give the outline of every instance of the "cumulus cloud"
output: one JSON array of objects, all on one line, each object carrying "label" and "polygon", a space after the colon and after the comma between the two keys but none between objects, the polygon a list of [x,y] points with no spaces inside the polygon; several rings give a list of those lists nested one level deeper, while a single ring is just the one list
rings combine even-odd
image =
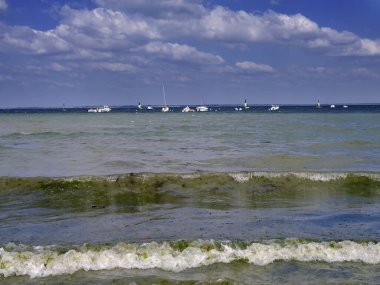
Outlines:
[{"label": "cumulus cloud", "polygon": [[274,71],[274,70],[271,66],[264,64],[258,64],[254,62],[250,61],[244,61],[242,62],[237,62],[235,65],[240,69],[248,71],[258,72],[269,73],[273,73]]},{"label": "cumulus cloud", "polygon": [[53,52],[67,52],[70,48],[69,44],[63,39],[56,34],[54,30],[50,30],[45,32],[32,29],[28,27],[9,27],[4,25],[0,25],[0,31],[3,33],[0,37],[1,41],[0,46],[3,49],[15,50],[20,49],[21,51],[38,54],[41,54]]},{"label": "cumulus cloud", "polygon": [[202,36],[207,38],[233,41],[250,42],[269,42],[291,40],[297,38],[301,39],[309,37],[318,32],[318,25],[299,14],[292,16],[270,12],[260,15],[256,15],[243,11],[234,11],[218,6],[212,10],[205,16],[201,20]]},{"label": "cumulus cloud", "polygon": [[5,11],[7,8],[7,4],[5,0],[0,0],[0,12]]},{"label": "cumulus cloud", "polygon": [[108,49],[121,48],[129,46],[142,39],[159,39],[162,37],[155,25],[149,19],[145,19],[139,16],[129,16],[122,12],[99,8],[91,10],[75,10],[65,6],[62,10],[62,14],[64,18],[61,25],[56,28],[56,33],[61,37],[70,41],[77,46],[89,48]]},{"label": "cumulus cloud", "polygon": [[250,42],[268,42],[284,44],[293,43],[312,49],[320,49],[326,53],[331,55],[344,56],[361,56],[380,55],[380,40],[363,39],[352,33],[347,31],[339,32],[331,28],[325,27],[319,27],[318,24],[300,14],[288,15],[277,13],[270,11],[261,15],[254,14],[243,11],[233,11],[220,6],[212,10],[200,20],[200,25],[198,34],[205,38],[209,39],[233,42],[249,43]]},{"label": "cumulus cloud", "polygon": [[[290,15],[281,14],[271,11],[261,14],[254,14],[243,11],[234,11],[221,6],[207,9],[200,0],[165,0],[161,1],[135,0],[126,1],[116,0],[94,0],[100,7],[91,10],[85,9],[76,10],[64,5],[61,12],[62,19],[55,29],[47,31],[40,31],[25,27],[13,27],[0,24],[0,48],[15,51],[19,50],[36,54],[63,53],[69,53],[78,57],[82,55],[86,56],[95,52],[112,53],[116,51],[127,52],[139,48],[147,53],[163,55],[179,60],[189,59],[198,62],[222,62],[221,57],[207,53],[203,53],[185,44],[181,45],[169,43],[175,41],[197,40],[218,42],[232,46],[247,45],[260,42],[287,45],[297,45],[312,50],[317,50],[322,53],[337,56],[380,56],[380,40],[364,39],[348,31],[340,32],[328,27],[321,27],[316,23],[300,14]],[[149,9],[156,6],[163,10],[173,11],[170,17],[160,14],[144,14],[145,9]],[[178,10],[186,12],[189,17],[183,17],[174,12]]]},{"label": "cumulus cloud", "polygon": [[155,54],[170,58],[176,60],[200,63],[208,63],[215,64],[222,63],[223,59],[219,56],[214,55],[212,54],[199,51],[195,48],[190,46],[174,43],[152,42],[143,47],[144,51],[150,54]]}]

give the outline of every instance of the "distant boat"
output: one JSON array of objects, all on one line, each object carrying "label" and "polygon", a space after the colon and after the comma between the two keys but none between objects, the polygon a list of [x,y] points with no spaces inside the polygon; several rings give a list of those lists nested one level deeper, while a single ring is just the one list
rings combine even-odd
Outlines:
[{"label": "distant boat", "polygon": [[244,109],[249,109],[250,108],[247,103],[246,98],[244,104]]},{"label": "distant boat", "polygon": [[236,106],[235,111],[242,111],[244,109],[240,108],[237,108]]},{"label": "distant boat", "polygon": [[101,113],[110,112],[112,110],[109,106],[105,105],[103,107],[99,107],[94,109],[88,109],[88,112],[91,113]]},{"label": "distant boat", "polygon": [[141,110],[142,108],[142,106],[140,102],[138,102],[138,104],[137,109]]},{"label": "distant boat", "polygon": [[151,106],[149,106],[145,109],[149,110],[153,110],[153,107]]},{"label": "distant boat", "polygon": [[271,111],[275,111],[279,109],[280,107],[277,105],[273,105],[267,110]]},{"label": "distant boat", "polygon": [[164,105],[162,109],[162,112],[169,112],[169,108],[166,103],[166,96],[165,92],[164,85],[162,86],[163,90],[164,101]]},{"label": "distant boat", "polygon": [[348,106],[347,105],[343,105],[343,108],[348,108]]},{"label": "distant boat", "polygon": [[186,106],[183,110],[182,108],[182,112],[194,112],[196,111],[188,106]]},{"label": "distant boat", "polygon": [[318,100],[317,104],[317,108],[321,108],[320,101]]},{"label": "distant boat", "polygon": [[332,104],[330,107],[331,108],[335,108],[335,105]]},{"label": "distant boat", "polygon": [[204,101],[202,98],[202,104],[201,106],[197,106],[196,109],[197,112],[205,112],[209,111],[209,108],[208,107],[204,105]]},{"label": "distant boat", "polygon": [[197,112],[205,112],[209,111],[208,107],[203,105],[201,106],[197,106],[196,109]]}]

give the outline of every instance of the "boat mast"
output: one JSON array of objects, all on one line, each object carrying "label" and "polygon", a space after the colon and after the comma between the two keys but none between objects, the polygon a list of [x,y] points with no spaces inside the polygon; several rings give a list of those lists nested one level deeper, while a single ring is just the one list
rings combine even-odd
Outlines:
[{"label": "boat mast", "polygon": [[164,107],[166,107],[166,96],[165,92],[164,85],[162,85],[164,98]]}]

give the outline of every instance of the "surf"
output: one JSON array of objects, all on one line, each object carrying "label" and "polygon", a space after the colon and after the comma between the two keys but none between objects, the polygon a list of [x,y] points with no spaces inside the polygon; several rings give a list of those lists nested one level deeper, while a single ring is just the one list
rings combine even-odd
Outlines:
[{"label": "surf", "polygon": [[286,239],[284,240],[275,240],[248,242],[202,240],[188,241],[183,240],[172,242],[127,243],[123,242],[111,245],[95,245],[85,244],[79,247],[37,246],[31,246],[10,244],[0,247],[0,273],[3,277],[26,275],[32,278],[68,274],[72,274],[81,270],[87,271],[110,270],[119,268],[126,269],[160,269],[173,272],[180,272],[190,268],[206,266],[218,263],[224,263],[228,264],[235,261],[240,261],[258,266],[265,266],[277,261],[319,262],[334,263],[351,262],[369,264],[380,264],[380,242],[357,242],[348,240],[340,241],[326,241],[320,242],[295,239]]}]

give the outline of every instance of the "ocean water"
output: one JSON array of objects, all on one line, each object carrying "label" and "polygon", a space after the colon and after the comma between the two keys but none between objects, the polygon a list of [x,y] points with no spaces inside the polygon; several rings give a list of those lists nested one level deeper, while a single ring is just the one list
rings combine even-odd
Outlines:
[{"label": "ocean water", "polygon": [[310,106],[281,106],[279,112],[270,112],[267,107],[254,107],[246,111],[236,111],[230,106],[213,106],[208,113],[180,113],[180,106],[167,114],[146,111],[138,112],[133,108],[114,108],[112,112],[104,114],[90,114],[84,109],[17,109],[0,111],[0,284],[285,284],[379,284],[380,276],[380,107],[375,105],[315,109]]}]

